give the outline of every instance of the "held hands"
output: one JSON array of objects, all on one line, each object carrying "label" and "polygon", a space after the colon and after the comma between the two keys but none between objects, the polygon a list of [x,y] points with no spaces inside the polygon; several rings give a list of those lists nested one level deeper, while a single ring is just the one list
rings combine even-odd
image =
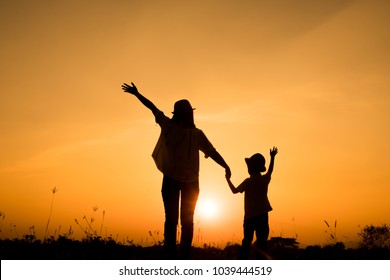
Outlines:
[{"label": "held hands", "polygon": [[278,151],[277,147],[272,147],[274,148],[270,149],[270,155],[271,157],[275,157],[278,152]]},{"label": "held hands", "polygon": [[125,92],[132,94],[137,94],[139,93],[137,88],[132,82],[131,84],[132,86],[129,85],[125,83],[122,86],[122,90]]},{"label": "held hands", "polygon": [[227,180],[230,180],[231,176],[231,171],[229,167],[228,166],[225,170],[225,176]]}]

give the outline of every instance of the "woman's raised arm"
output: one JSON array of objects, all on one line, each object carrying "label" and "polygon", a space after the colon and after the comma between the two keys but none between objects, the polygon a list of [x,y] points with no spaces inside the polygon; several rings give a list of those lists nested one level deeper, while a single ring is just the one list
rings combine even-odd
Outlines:
[{"label": "woman's raised arm", "polygon": [[153,114],[155,114],[159,111],[157,107],[148,99],[141,94],[139,92],[136,86],[132,83],[131,84],[132,86],[129,85],[125,83],[122,86],[122,90],[125,92],[129,93],[137,97],[142,104],[146,107],[151,110]]}]

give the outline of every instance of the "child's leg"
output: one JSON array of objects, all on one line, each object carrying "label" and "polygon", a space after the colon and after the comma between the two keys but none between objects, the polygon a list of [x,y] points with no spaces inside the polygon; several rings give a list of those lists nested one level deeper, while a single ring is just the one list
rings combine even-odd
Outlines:
[{"label": "child's leg", "polygon": [[180,187],[175,180],[168,177],[164,177],[163,181],[162,190],[162,196],[164,204],[165,213],[164,234],[164,248],[166,252],[168,258],[175,258],[176,254],[176,233],[178,221],[179,209],[179,201]]},{"label": "child's leg", "polygon": [[193,235],[193,231],[194,225],[193,220],[195,208],[197,201],[199,193],[199,185],[198,181],[193,183],[188,183],[183,186],[181,190],[181,205],[180,218],[182,227],[181,236],[181,240],[180,244],[181,246],[180,251],[181,256],[180,257],[184,259],[188,259],[192,243]]},{"label": "child's leg", "polygon": [[256,233],[256,239],[257,237],[256,243],[256,247],[265,250],[267,247],[267,242],[269,234],[269,229],[268,212],[256,217],[256,229],[255,227]]},{"label": "child's leg", "polygon": [[252,219],[246,219],[245,218],[243,227],[244,229],[244,237],[242,241],[242,245],[241,247],[239,259],[248,259],[249,257],[250,249],[253,239],[254,232],[255,228]]}]

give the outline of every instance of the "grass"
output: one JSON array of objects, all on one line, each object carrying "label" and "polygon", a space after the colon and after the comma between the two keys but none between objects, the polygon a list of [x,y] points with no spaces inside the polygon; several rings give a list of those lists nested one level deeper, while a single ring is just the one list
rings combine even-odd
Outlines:
[{"label": "grass", "polygon": [[[37,240],[33,234],[27,234],[20,238],[0,240],[0,258],[3,260],[7,259],[14,260],[44,260],[48,259],[93,260],[99,259],[104,260],[118,260],[122,259],[133,260],[155,260],[164,259],[163,250],[163,245],[159,244],[145,247],[129,242],[126,244],[115,241],[112,237],[104,238],[97,236],[89,236],[79,240],[69,238],[65,235],[60,235],[56,238],[47,238],[45,241]],[[364,248],[346,249],[341,242],[334,244],[330,244],[323,246],[308,246],[305,248],[298,248],[296,240],[293,238],[272,237],[269,241],[269,254],[273,259],[284,260],[369,260],[390,259],[390,248]],[[190,256],[191,259],[211,260],[233,260],[237,258],[240,247],[240,244],[227,244],[223,247],[204,244],[204,247],[193,247]],[[255,259],[254,252],[250,259]]]},{"label": "grass", "polygon": [[[102,236],[105,218],[105,211],[103,211],[99,231],[95,229],[95,215],[99,208],[97,205],[92,207],[93,212],[91,217],[83,216],[82,220],[74,219],[75,223],[85,235],[80,240],[74,239],[72,226],[65,232],[61,233],[61,226],[50,235],[50,224],[53,210],[54,196],[58,190],[55,186],[52,190],[52,196],[48,218],[45,229],[43,240],[37,238],[35,226],[31,226],[28,232],[20,238],[15,224],[11,223],[7,231],[12,238],[5,238],[4,223],[6,216],[4,212],[0,211],[0,256],[1,260],[10,259],[38,260],[55,259],[69,259],[73,260],[92,259],[110,260],[111,259],[156,260],[164,258],[163,249],[163,238],[158,231],[148,231],[149,235],[153,242],[151,246],[141,246],[128,239],[118,242],[118,236],[114,239],[112,235],[107,235],[107,229],[104,237]],[[390,259],[390,229],[387,225],[377,226],[366,226],[358,235],[362,240],[360,247],[347,249],[342,242],[338,241],[336,233],[337,225],[337,219],[332,225],[324,220],[326,227],[325,233],[328,237],[328,243],[323,246],[316,245],[299,248],[296,234],[296,238],[271,237],[268,243],[268,252],[272,259],[289,260],[341,260],[345,259],[354,260]],[[192,247],[190,259],[215,260],[237,259],[241,245],[228,243],[224,246],[212,244],[205,244],[199,247]],[[255,259],[255,249],[253,248],[251,258]]]},{"label": "grass", "polygon": [[53,207],[54,200],[54,196],[55,194],[58,190],[55,186],[52,190],[52,197],[50,209],[49,215],[45,230],[44,240],[46,240],[48,234],[49,226],[51,218]]},{"label": "grass", "polygon": [[[80,240],[74,239],[72,226],[68,231],[61,233],[60,228],[51,235],[42,240],[36,237],[34,226],[30,227],[28,233],[21,238],[17,237],[10,239],[0,239],[0,256],[2,260],[8,259],[15,260],[21,259],[26,260],[66,259],[73,260],[112,260],[118,260],[122,259],[131,260],[157,260],[164,259],[163,248],[163,239],[159,231],[149,231],[149,236],[153,241],[151,246],[143,246],[136,244],[131,240],[127,239],[120,243],[111,235],[102,237],[103,220],[98,233],[93,227],[94,221],[93,214],[92,218],[83,217],[82,222],[75,221],[85,234]],[[335,221],[334,228],[330,227],[330,223],[326,223],[328,230],[330,242],[323,246],[315,245],[299,248],[299,243],[296,238],[271,237],[268,242],[268,253],[272,259],[285,260],[390,260],[390,246],[371,246],[362,246],[358,248],[346,248],[342,242],[337,241],[335,230],[338,225]],[[207,260],[235,260],[239,254],[240,245],[228,243],[224,246],[213,244],[203,244],[203,246],[193,247],[191,252],[190,259]],[[371,232],[378,234],[383,232],[388,233],[386,225],[376,227],[371,225],[364,228],[360,234],[361,237],[372,237]],[[254,247],[250,258],[255,259],[255,251]],[[380,244],[384,244],[382,238]],[[14,230],[15,226],[9,229]],[[95,206],[94,214],[97,210]],[[373,236],[378,239],[378,235]],[[372,240],[367,238],[363,240]]]},{"label": "grass", "polygon": [[326,224],[327,228],[327,230],[325,230],[325,234],[328,234],[329,236],[329,241],[332,243],[337,243],[337,237],[336,232],[337,224],[337,220],[335,220],[333,228],[330,225],[325,219],[324,222]]}]

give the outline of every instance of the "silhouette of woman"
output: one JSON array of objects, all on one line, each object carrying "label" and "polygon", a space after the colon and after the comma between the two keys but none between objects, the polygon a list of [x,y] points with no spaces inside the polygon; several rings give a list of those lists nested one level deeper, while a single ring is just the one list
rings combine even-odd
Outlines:
[{"label": "silhouette of woman", "polygon": [[181,236],[180,243],[180,258],[185,259],[189,257],[193,236],[193,218],[196,204],[199,192],[199,151],[203,152],[206,158],[211,157],[214,161],[225,169],[227,179],[231,177],[231,172],[229,167],[223,158],[216,150],[207,138],[205,134],[194,125],[193,109],[189,101],[184,99],[177,101],[174,105],[173,117],[170,119],[149,100],[139,93],[135,85],[131,82],[131,86],[125,83],[122,86],[123,91],[131,94],[138,98],[141,103],[153,112],[156,122],[161,126],[161,134],[153,154],[157,167],[163,172],[162,195],[165,212],[164,235],[164,246],[166,257],[172,259],[176,258],[176,233],[179,217],[179,202],[181,199],[180,206]]}]

